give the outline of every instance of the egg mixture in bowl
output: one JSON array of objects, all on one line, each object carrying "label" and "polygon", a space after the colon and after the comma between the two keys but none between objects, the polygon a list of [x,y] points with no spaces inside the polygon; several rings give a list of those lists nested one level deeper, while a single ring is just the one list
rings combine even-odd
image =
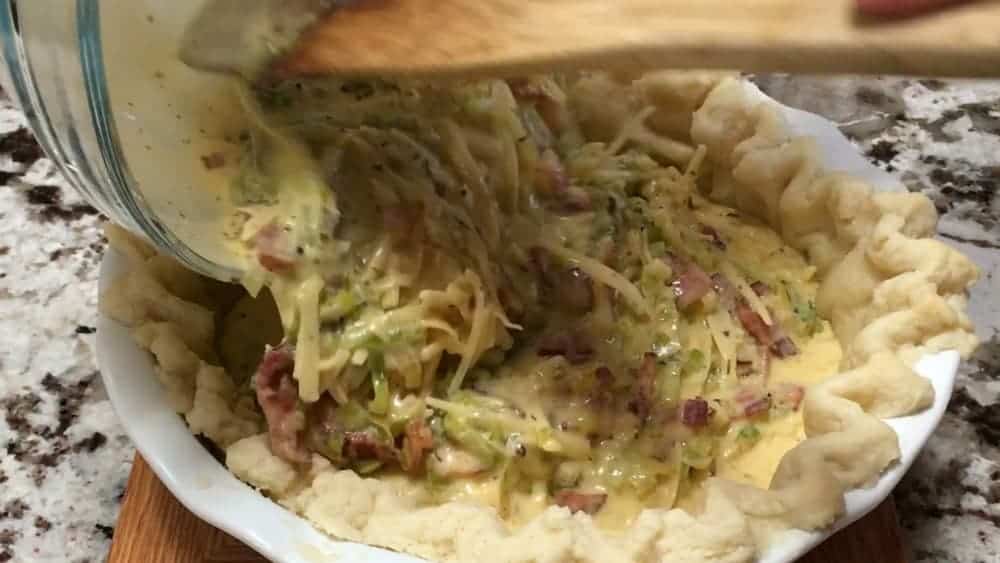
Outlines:
[{"label": "egg mixture in bowl", "polygon": [[827,527],[843,509],[843,492],[874,480],[899,455],[895,434],[878,418],[915,412],[931,402],[932,388],[910,368],[927,351],[974,347],[963,294],[977,273],[968,259],[929,238],[937,218],[927,198],[910,194],[877,194],[858,181],[820,170],[811,140],[791,138],[774,110],[751,96],[736,77],[664,71],[635,77],[598,73],[445,83],[315,78],[240,84],[247,127],[229,152],[206,155],[204,163],[231,178],[232,211],[217,231],[232,251],[246,258],[245,292],[192,275],[116,229],[108,237],[131,258],[132,268],[104,297],[105,312],[133,327],[136,339],[151,351],[167,393],[190,427],[225,450],[227,465],[237,476],[335,536],[437,559],[552,561],[752,560],[777,529]]}]

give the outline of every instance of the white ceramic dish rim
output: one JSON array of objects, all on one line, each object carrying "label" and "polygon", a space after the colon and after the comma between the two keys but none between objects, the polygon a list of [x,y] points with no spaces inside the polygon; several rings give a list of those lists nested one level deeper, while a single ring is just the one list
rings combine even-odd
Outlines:
[{"label": "white ceramic dish rim", "polygon": [[[414,563],[420,559],[369,546],[334,540],[316,530],[308,521],[286,510],[235,478],[192,435],[181,418],[171,409],[154,374],[151,356],[136,345],[127,328],[102,315],[98,324],[97,352],[102,378],[123,427],[154,472],[183,505],[205,521],[231,534],[274,562],[285,563],[316,563],[324,561],[370,561],[376,563]],[[867,514],[882,502],[898,483],[940,421],[951,396],[959,360],[958,352],[948,351],[923,357],[916,367],[917,372],[931,381],[936,392],[933,406],[918,414],[886,421],[898,433],[902,458],[870,488],[850,491],[846,496],[847,511],[833,528],[819,532],[790,531],[763,554],[759,563],[790,563],[839,530]],[[819,145],[826,170],[841,171],[870,182],[879,190],[895,191],[903,189],[898,180],[868,163],[831,122],[815,115],[782,106],[748,83],[747,88],[758,98],[779,105],[793,134],[814,137]],[[112,279],[125,271],[125,259],[110,250],[102,263],[100,286],[102,293]]]}]

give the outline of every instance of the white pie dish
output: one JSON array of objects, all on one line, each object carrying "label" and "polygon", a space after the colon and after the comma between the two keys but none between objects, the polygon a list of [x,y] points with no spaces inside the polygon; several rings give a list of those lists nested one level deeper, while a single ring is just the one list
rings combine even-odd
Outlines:
[{"label": "white pie dish", "polygon": [[[152,360],[134,342],[126,328],[102,316],[99,327],[98,354],[105,385],[123,423],[137,447],[166,486],[194,513],[245,542],[267,557],[285,563],[313,562],[328,559],[387,561],[414,561],[418,559],[376,548],[332,540],[317,531],[307,522],[266,499],[235,478],[197,442],[171,407],[153,373]],[[901,455],[899,463],[886,472],[872,489],[852,491],[847,495],[847,511],[834,528],[820,533],[789,532],[764,555],[762,562],[773,563],[793,560],[840,528],[863,516],[885,498],[903,475],[939,421],[950,397],[958,362],[958,352],[946,352],[926,357],[917,365],[917,372],[931,380],[935,389],[935,404],[919,414],[887,421],[899,435]],[[792,133],[816,137],[826,170],[842,171],[863,179],[880,189],[901,190],[897,181],[864,161],[831,123],[816,116],[785,108],[785,117]],[[111,251],[106,257],[101,280],[102,291],[124,266],[124,261]]]}]

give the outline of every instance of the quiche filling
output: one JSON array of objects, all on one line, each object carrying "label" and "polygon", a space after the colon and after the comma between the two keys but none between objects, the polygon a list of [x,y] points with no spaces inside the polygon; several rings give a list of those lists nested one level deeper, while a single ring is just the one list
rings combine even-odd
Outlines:
[{"label": "quiche filling", "polygon": [[[762,223],[699,195],[703,151],[653,133],[643,125],[655,111],[641,110],[609,140],[596,140],[574,104],[573,90],[587,87],[587,76],[441,84],[313,79],[254,86],[243,97],[255,125],[245,136],[234,194],[240,205],[230,234],[253,262],[244,284],[254,292],[266,285],[277,305],[285,337],[266,350],[249,382],[265,415],[272,452],[290,463],[308,464],[314,453],[361,474],[405,475],[419,481],[438,502],[471,497],[490,504],[511,521],[525,521],[552,503],[591,514],[606,527],[626,526],[642,507],[671,507],[695,495],[700,479],[717,474],[765,487],[783,454],[803,438],[799,408],[810,383],[835,371],[841,354],[828,325],[816,316],[813,268]],[[245,364],[253,348],[236,355]]]}]

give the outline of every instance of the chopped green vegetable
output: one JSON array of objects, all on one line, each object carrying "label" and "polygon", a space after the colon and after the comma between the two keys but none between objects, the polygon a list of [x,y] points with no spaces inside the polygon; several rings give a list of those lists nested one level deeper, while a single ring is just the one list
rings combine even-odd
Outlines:
[{"label": "chopped green vegetable", "polygon": [[389,384],[382,369],[373,369],[371,376],[374,397],[368,404],[368,409],[373,413],[379,416],[383,416],[387,414],[390,406],[390,393]]},{"label": "chopped green vegetable", "polygon": [[367,460],[356,463],[353,468],[359,475],[365,475],[373,473],[382,467],[383,463],[377,460]]},{"label": "chopped green vegetable", "polygon": [[493,442],[486,433],[472,427],[466,419],[449,413],[444,418],[444,429],[446,436],[463,449],[474,455],[488,466],[492,466],[504,451],[502,446]]},{"label": "chopped green vegetable", "polygon": [[388,411],[386,418],[388,425],[394,435],[402,432],[408,422],[413,419],[422,418],[424,415],[425,405],[423,400],[419,397],[415,395],[408,395],[402,396],[397,393],[391,398]]},{"label": "chopped green vegetable", "polygon": [[681,369],[678,362],[674,361],[669,361],[664,364],[658,361],[658,382],[657,386],[660,398],[666,402],[675,404],[679,403],[682,385]]},{"label": "chopped green vegetable", "polygon": [[751,442],[755,442],[760,439],[761,434],[758,428],[752,424],[747,424],[740,429],[737,435],[738,439]]},{"label": "chopped green vegetable", "polygon": [[558,465],[553,477],[553,486],[557,489],[571,488],[576,486],[579,482],[582,476],[584,467],[581,463],[573,461],[567,461]]},{"label": "chopped green vegetable", "polygon": [[786,295],[798,322],[801,332],[811,336],[818,332],[822,329],[822,322],[816,310],[815,301],[803,299],[793,287],[790,283],[783,283]]},{"label": "chopped green vegetable", "polygon": [[693,468],[703,470],[711,466],[714,459],[713,453],[714,447],[714,441],[711,437],[705,436],[697,436],[685,442],[682,451],[682,461],[687,465]]},{"label": "chopped green vegetable", "polygon": [[348,290],[340,290],[331,298],[322,303],[320,309],[320,319],[324,322],[334,322],[343,318],[349,315],[365,302],[358,293]]},{"label": "chopped green vegetable", "polygon": [[683,370],[685,374],[700,372],[706,367],[705,364],[706,359],[704,353],[700,350],[694,349],[688,351]]}]

